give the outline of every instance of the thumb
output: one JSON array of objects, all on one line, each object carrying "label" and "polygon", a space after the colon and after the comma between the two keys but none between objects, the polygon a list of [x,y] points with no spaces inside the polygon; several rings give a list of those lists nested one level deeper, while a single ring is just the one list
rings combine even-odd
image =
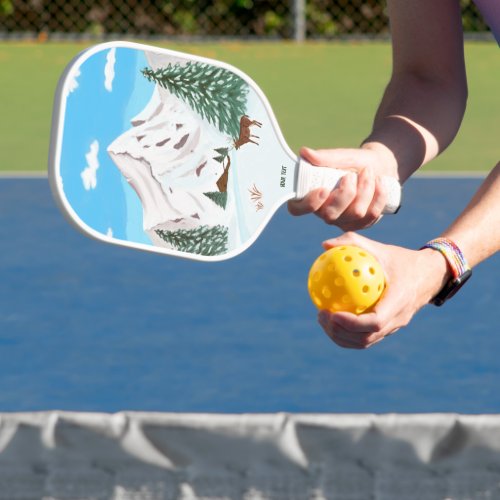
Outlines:
[{"label": "thumb", "polygon": [[371,251],[372,244],[373,242],[367,238],[354,232],[350,231],[344,233],[339,236],[327,240],[322,243],[322,246],[327,250],[334,247],[338,246],[347,245],[353,245],[362,247],[369,251]]}]

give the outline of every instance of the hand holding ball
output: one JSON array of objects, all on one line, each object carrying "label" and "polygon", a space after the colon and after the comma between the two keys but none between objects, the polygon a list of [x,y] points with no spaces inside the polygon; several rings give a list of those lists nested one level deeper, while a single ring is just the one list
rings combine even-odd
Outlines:
[{"label": "hand holding ball", "polygon": [[346,311],[357,314],[368,312],[378,301],[385,287],[385,280],[383,270],[380,264],[370,253],[363,249],[355,246],[344,246],[332,248],[323,253],[313,264],[309,273],[308,284],[309,293],[313,302],[318,308],[335,312]]}]

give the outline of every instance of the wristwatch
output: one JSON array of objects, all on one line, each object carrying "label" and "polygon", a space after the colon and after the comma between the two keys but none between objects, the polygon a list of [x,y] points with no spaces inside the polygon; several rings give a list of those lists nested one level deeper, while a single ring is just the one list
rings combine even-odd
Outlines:
[{"label": "wristwatch", "polygon": [[438,251],[444,256],[452,273],[452,277],[444,286],[441,290],[430,302],[437,306],[441,306],[449,299],[454,296],[472,275],[472,271],[459,247],[451,240],[447,238],[436,238],[425,244],[421,249],[428,248]]}]

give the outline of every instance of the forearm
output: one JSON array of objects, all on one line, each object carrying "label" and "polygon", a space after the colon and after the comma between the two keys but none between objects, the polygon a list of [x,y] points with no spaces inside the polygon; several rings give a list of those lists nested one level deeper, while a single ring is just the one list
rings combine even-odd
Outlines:
[{"label": "forearm", "polygon": [[[455,221],[440,236],[451,240],[459,247],[467,262],[471,268],[500,250],[500,161],[482,184],[468,205]],[[435,297],[450,279],[454,277],[452,270],[447,260],[441,252],[430,248],[424,248],[418,252],[422,261],[420,268],[418,288],[422,305]]]},{"label": "forearm", "polygon": [[412,74],[404,74],[393,77],[387,88],[375,118],[372,132],[364,142],[363,148],[376,149],[386,156],[388,165],[392,172],[384,172],[396,175],[402,183],[422,165],[433,159],[451,143],[459,129],[465,109],[466,99],[466,90],[465,81],[461,84],[449,84],[437,81],[426,81]]},{"label": "forearm", "polygon": [[467,88],[463,50],[463,40],[459,0],[416,0],[410,1],[388,0],[388,12],[391,26],[393,67],[392,76],[378,109],[371,134],[364,142],[363,147],[378,150],[389,171],[383,173],[397,175],[403,182],[420,166],[433,158],[447,147],[456,135],[464,113],[467,95]]},{"label": "forearm", "polygon": [[500,250],[500,161],[490,173],[463,212],[442,235],[454,241],[461,249],[469,263],[473,267]]}]

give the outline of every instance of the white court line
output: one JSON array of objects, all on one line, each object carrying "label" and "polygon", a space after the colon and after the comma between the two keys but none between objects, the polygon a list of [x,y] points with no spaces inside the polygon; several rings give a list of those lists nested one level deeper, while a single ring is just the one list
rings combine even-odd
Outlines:
[{"label": "white court line", "polygon": [[0,174],[0,179],[34,179],[47,178],[48,175],[46,171],[2,171]]},{"label": "white court line", "polygon": [[488,175],[489,171],[424,171],[420,172],[417,172],[411,177],[416,178],[439,178],[443,179],[456,178],[484,178]]},{"label": "white court line", "polygon": [[[483,178],[488,175],[488,171],[425,171],[421,172],[417,172],[411,177],[416,178],[431,178],[436,179],[443,178],[441,179],[456,178]],[[0,171],[0,179],[34,179],[47,178],[48,175],[46,171]]]}]

